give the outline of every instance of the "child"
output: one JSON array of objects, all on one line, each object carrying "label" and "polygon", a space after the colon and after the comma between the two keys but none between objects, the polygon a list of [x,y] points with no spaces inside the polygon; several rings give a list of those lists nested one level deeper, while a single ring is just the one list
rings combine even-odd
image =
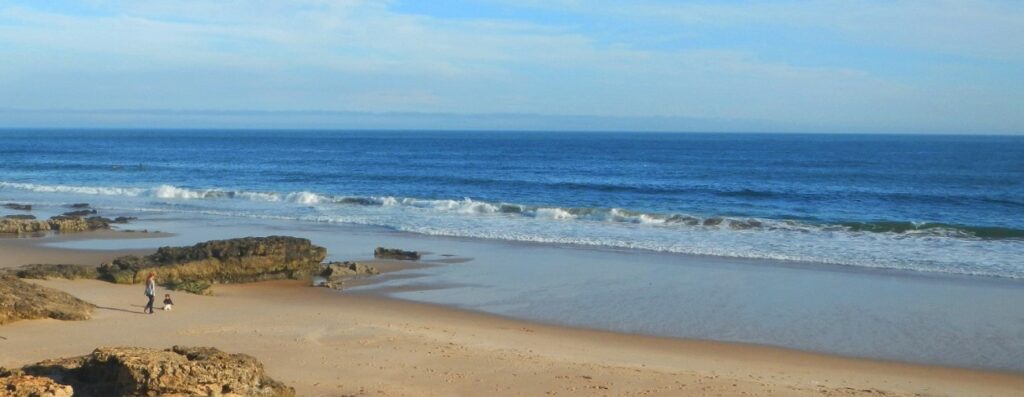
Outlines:
[{"label": "child", "polygon": [[165,294],[163,310],[167,311],[171,311],[173,307],[173,303],[171,299],[169,294]]}]

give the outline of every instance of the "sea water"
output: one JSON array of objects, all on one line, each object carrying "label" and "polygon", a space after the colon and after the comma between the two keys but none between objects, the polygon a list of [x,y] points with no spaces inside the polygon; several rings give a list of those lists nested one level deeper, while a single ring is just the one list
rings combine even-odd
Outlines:
[{"label": "sea water", "polygon": [[539,321],[633,333],[756,343],[856,356],[969,367],[1024,371],[1024,227],[1024,139],[1014,137],[855,135],[532,133],[487,132],[223,131],[9,131],[0,132],[0,202],[33,203],[40,214],[59,213],[68,203],[89,202],[106,216],[133,215],[142,218],[125,227],[182,233],[168,238],[62,243],[77,248],[153,247],[248,235],[286,234],[309,238],[328,249],[335,260],[368,258],[377,244],[430,252],[428,259],[445,259],[439,253],[474,258],[468,262],[420,269],[354,289]]},{"label": "sea water", "polygon": [[988,136],[577,133],[317,131],[172,131],[8,130],[0,132],[0,201],[88,202],[107,208],[288,219],[310,222],[376,225],[419,234],[583,245],[738,258],[754,258],[1024,279],[1024,137]]}]

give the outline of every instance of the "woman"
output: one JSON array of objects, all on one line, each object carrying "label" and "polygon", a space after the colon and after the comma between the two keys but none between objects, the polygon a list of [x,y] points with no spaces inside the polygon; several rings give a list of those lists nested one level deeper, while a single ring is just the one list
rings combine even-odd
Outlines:
[{"label": "woman", "polygon": [[155,272],[150,272],[146,280],[145,285],[145,294],[148,298],[148,302],[144,309],[144,313],[154,314],[153,308],[154,304],[155,294]]}]

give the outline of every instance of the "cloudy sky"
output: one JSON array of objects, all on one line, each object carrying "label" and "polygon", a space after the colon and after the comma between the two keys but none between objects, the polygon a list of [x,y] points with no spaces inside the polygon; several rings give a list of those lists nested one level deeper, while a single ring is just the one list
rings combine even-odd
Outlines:
[{"label": "cloudy sky", "polygon": [[629,130],[988,133],[1024,133],[1024,0],[856,1],[852,0],[678,1],[646,0],[449,1],[349,0],[234,1],[164,0],[108,1],[0,1],[0,127],[137,127],[594,129]]}]

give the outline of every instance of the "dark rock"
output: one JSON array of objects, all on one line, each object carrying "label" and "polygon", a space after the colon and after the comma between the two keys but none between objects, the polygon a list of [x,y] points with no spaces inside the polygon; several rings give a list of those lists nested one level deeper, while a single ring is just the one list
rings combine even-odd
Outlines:
[{"label": "dark rock", "polygon": [[117,217],[111,221],[109,221],[109,223],[120,224],[125,224],[129,222],[138,219],[135,217],[130,217],[120,216],[118,217]]},{"label": "dark rock", "polygon": [[[172,288],[178,286],[194,289],[199,286],[220,283],[237,283],[289,278],[294,279],[311,275],[320,271],[320,264],[326,255],[326,250],[305,239],[282,236],[272,236],[210,241],[187,247],[162,247],[155,253],[146,257],[132,256],[121,257],[99,267],[101,278],[118,283],[132,284],[142,282],[150,271],[156,273],[158,282]],[[208,292],[208,287],[200,289]]]},{"label": "dark rock", "polygon": [[66,212],[61,215],[71,217],[83,217],[89,215],[95,214],[98,212],[94,209],[82,209],[84,210],[79,210]]},{"label": "dark rock", "polygon": [[90,318],[93,309],[92,305],[64,292],[26,282],[12,276],[0,276],[0,325],[20,320],[50,318],[61,320],[84,320]]},{"label": "dark rock", "polygon": [[23,214],[18,214],[16,215],[8,215],[4,216],[5,219],[24,220],[34,220],[37,218],[33,215]]},{"label": "dark rock", "polygon": [[91,206],[87,203],[76,203],[68,205],[68,207],[76,209],[81,209],[88,208]]},{"label": "dark rock", "polygon": [[12,203],[7,203],[9,204],[4,204],[4,207],[9,209],[16,210],[27,211],[31,211],[33,206],[29,205]]},{"label": "dark rock", "polygon": [[35,279],[47,279],[52,278],[73,279],[95,279],[99,277],[99,274],[95,267],[70,264],[30,264],[15,269],[14,273],[18,278]]},{"label": "dark rock", "polygon": [[377,247],[374,252],[374,256],[378,258],[404,260],[420,260],[420,254],[415,251],[407,251],[399,249],[394,249],[381,247]]},{"label": "dark rock", "polygon": [[134,347],[100,347],[87,356],[45,361],[24,367],[22,371],[27,375],[52,379],[61,384],[73,387],[75,397],[164,396],[241,396],[264,397],[291,397],[296,394],[293,389],[267,376],[262,363],[253,357],[243,354],[230,354],[210,347],[175,347],[164,350]]}]

